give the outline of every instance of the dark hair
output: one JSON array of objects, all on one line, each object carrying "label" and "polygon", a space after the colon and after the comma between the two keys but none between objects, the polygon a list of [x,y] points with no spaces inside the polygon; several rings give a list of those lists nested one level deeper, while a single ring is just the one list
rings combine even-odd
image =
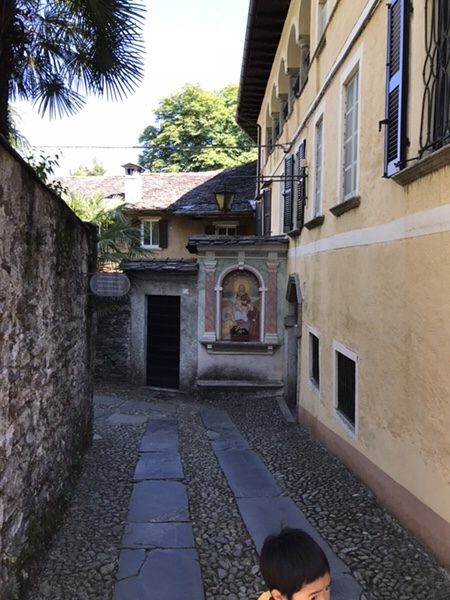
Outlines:
[{"label": "dark hair", "polygon": [[265,541],[261,550],[260,563],[261,573],[269,590],[277,589],[290,600],[293,594],[301,590],[304,585],[312,582],[330,572],[329,564],[324,552],[308,533],[299,529],[285,528],[279,534],[268,536]]}]

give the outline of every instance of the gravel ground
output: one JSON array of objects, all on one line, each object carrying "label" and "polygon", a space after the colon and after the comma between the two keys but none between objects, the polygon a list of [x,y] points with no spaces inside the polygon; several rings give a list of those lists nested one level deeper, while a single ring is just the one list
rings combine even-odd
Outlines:
[{"label": "gravel ground", "polygon": [[47,555],[40,566],[39,575],[25,596],[26,600],[110,600],[112,593],[124,521],[126,517],[131,489],[131,481],[138,455],[138,449],[145,426],[114,426],[96,421],[96,436],[85,457],[80,479],[61,528],[55,537]]},{"label": "gravel ground", "polygon": [[265,588],[262,580],[259,575],[258,558],[251,539],[241,519],[233,494],[228,486],[207,438],[205,429],[198,415],[179,420],[179,447],[189,499],[189,506],[195,541],[201,568],[206,600],[244,600],[256,598]]},{"label": "gravel ground", "polygon": [[349,567],[353,575],[363,588],[369,600],[450,600],[450,574],[440,567],[422,545],[404,530],[385,510],[380,507],[368,489],[304,430],[297,425],[286,422],[273,399],[260,398],[256,401],[233,399],[208,402],[213,405],[227,410],[235,425],[261,457],[281,487],[297,504],[304,512],[312,524],[337,554]]},{"label": "gravel ground", "polygon": [[[96,437],[84,460],[81,477],[63,524],[55,539],[25,600],[111,600],[120,542],[127,511],[133,473],[145,424],[113,425],[103,420],[115,412],[150,416],[177,415],[179,423],[179,448],[182,461],[195,540],[204,582],[206,600],[253,600],[264,587],[259,574],[254,547],[240,518],[236,503],[209,444],[198,410],[202,405],[181,394],[156,392],[147,389],[110,385],[99,389],[99,393],[133,401],[117,407],[106,405],[98,410],[95,426]],[[237,427],[259,454],[282,488],[308,516],[312,524],[348,566],[365,591],[366,600],[450,600],[450,577],[414,538],[408,535],[376,502],[372,494],[300,427],[285,421],[275,401],[269,398],[254,400],[215,398],[202,403],[226,409]]]}]

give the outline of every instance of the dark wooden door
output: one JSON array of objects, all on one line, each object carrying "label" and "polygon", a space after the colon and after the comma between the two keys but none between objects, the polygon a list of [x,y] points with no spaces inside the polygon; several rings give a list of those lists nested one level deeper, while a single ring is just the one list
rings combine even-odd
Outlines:
[{"label": "dark wooden door", "polygon": [[147,362],[147,384],[152,386],[173,389],[179,389],[180,345],[180,296],[171,296],[149,295],[148,299]]}]

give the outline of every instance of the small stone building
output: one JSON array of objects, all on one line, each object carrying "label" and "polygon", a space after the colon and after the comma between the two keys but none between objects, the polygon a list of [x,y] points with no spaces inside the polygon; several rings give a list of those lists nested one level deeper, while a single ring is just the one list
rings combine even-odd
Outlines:
[{"label": "small stone building", "polygon": [[255,236],[256,162],[211,173],[145,173],[138,165],[126,164],[123,178],[67,178],[63,183],[70,189],[89,195],[89,185],[100,191],[99,179],[103,179],[105,198],[118,195],[124,198],[129,219],[140,228],[143,255],[123,262],[121,268],[131,281],[130,294],[116,311],[99,320],[99,333],[97,347],[97,375],[103,378],[114,378],[154,387],[199,392],[211,389],[269,389],[271,394],[283,392],[282,319],[284,300],[277,291],[284,286],[287,241],[284,236],[265,238]]}]

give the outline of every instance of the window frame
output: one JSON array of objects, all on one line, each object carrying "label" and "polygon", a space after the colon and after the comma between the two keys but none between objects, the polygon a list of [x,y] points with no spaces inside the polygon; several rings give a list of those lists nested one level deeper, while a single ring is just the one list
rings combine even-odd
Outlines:
[{"label": "window frame", "polygon": [[[214,235],[238,235],[237,232],[239,226],[239,222],[237,221],[230,221],[226,222],[222,221],[217,221],[213,222],[214,231],[215,231]],[[219,228],[223,228],[228,230],[228,228],[232,228],[236,231],[234,233],[230,233],[228,232],[224,234],[217,233]]]},{"label": "window frame", "polygon": [[[361,99],[360,88],[360,72],[358,63],[357,68],[353,69],[350,75],[344,83],[343,88],[343,121],[342,144],[342,158],[341,171],[342,175],[341,196],[342,201],[348,200],[358,195],[359,183],[360,159],[359,145],[360,143],[360,103]],[[354,103],[352,108],[353,114],[353,119],[356,120],[356,128],[348,138],[347,135],[349,120],[348,118],[349,114],[348,105],[350,85],[356,81],[356,86]],[[354,154],[348,166],[346,163],[346,143],[350,140],[355,145]],[[352,188],[347,192],[345,188],[346,184],[346,172],[349,170],[355,171],[351,178],[355,180]]]},{"label": "window frame", "polygon": [[[315,219],[323,214],[323,195],[324,171],[323,167],[324,163],[324,108],[323,108],[317,112],[313,125],[314,129],[313,164],[313,168],[312,171],[314,175],[311,179],[311,184],[313,192],[310,213],[311,219]],[[318,159],[318,138],[317,134],[319,125],[321,132],[321,142],[320,146],[321,150],[320,159],[320,166]],[[318,189],[320,193],[318,199]],[[320,184],[318,187],[318,181]]]},{"label": "window frame", "polygon": [[[140,247],[146,249],[161,249],[160,231],[160,227],[161,217],[151,217],[147,218],[140,218]],[[158,244],[145,244],[144,241],[145,234],[144,229],[146,222],[155,223],[158,229]],[[153,232],[152,237],[153,239]]]},{"label": "window frame", "polygon": [[[359,366],[357,353],[351,350],[341,343],[335,340],[332,347],[333,357],[333,397],[334,413],[337,420],[344,425],[349,434],[356,439],[358,435],[359,407],[358,396]],[[354,362],[355,374],[354,407],[354,424],[339,408],[339,376],[338,357],[339,353]]]},{"label": "window frame", "polygon": [[327,26],[328,20],[328,0],[318,0],[317,5],[317,27],[318,43],[323,36]]}]

